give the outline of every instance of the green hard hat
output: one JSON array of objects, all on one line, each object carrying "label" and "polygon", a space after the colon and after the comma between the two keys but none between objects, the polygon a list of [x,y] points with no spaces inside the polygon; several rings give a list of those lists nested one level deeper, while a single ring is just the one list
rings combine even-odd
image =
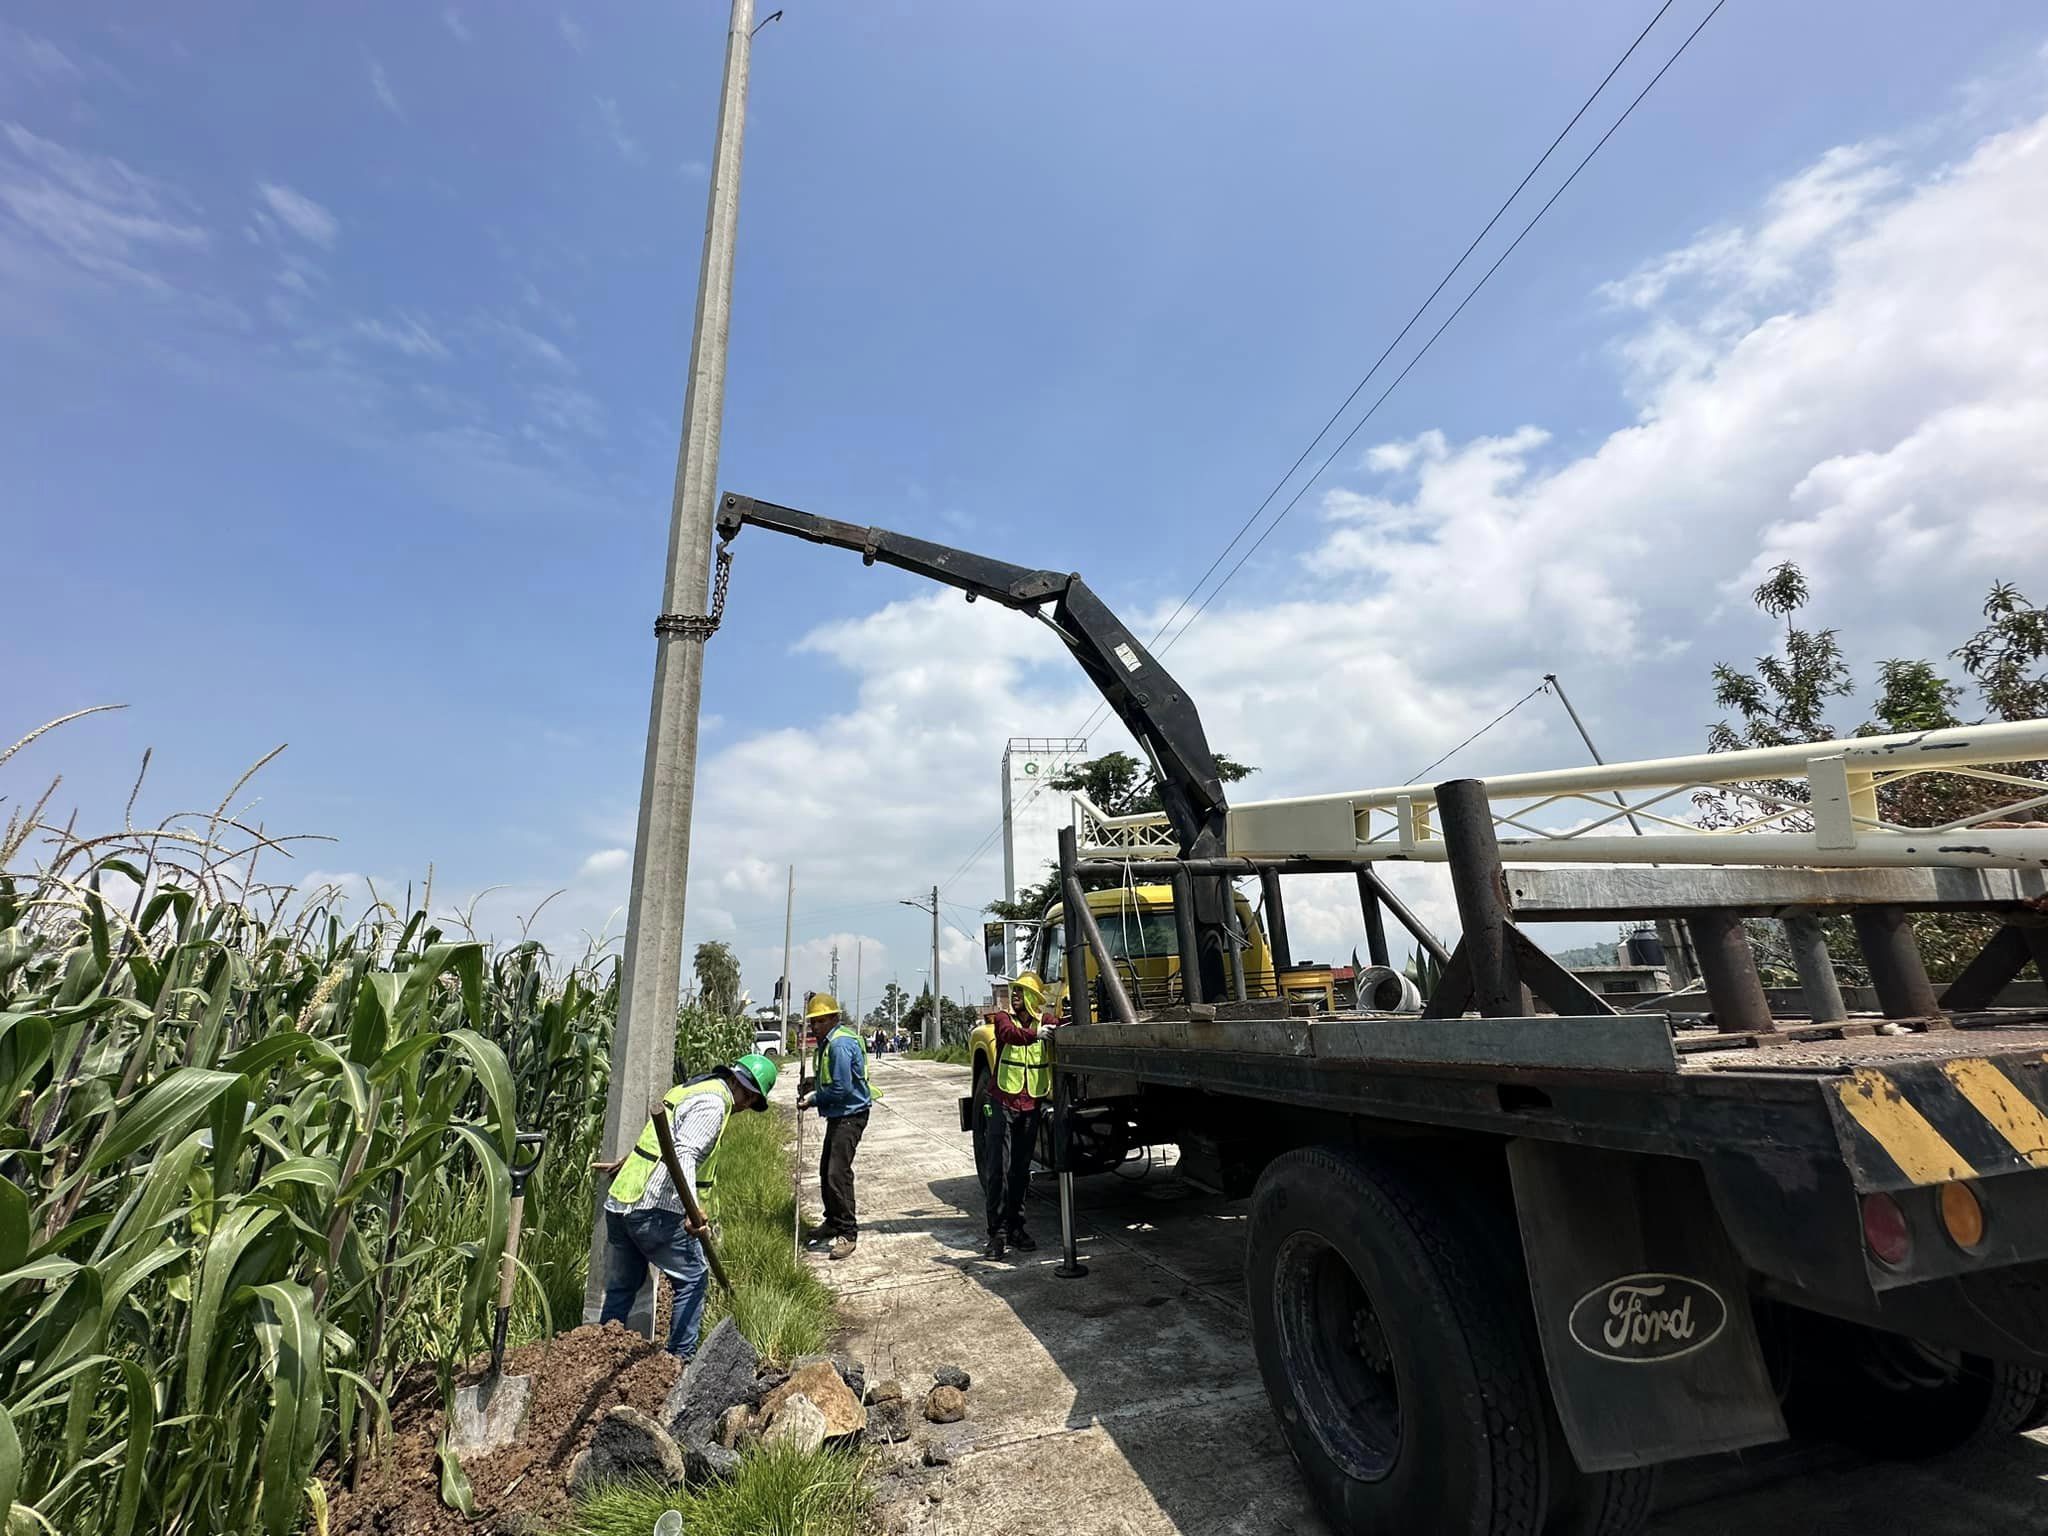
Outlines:
[{"label": "green hard hat", "polygon": [[778,1069],[772,1060],[760,1054],[748,1054],[739,1059],[733,1070],[748,1085],[757,1091],[760,1099],[753,1108],[763,1111],[767,1109],[767,1098],[772,1091],[778,1076]]}]

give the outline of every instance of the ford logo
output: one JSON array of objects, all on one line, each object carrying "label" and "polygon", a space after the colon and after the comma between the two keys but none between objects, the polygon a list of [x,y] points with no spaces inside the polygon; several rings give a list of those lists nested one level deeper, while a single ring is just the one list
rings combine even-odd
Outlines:
[{"label": "ford logo", "polygon": [[1703,1281],[1671,1273],[1643,1273],[1624,1276],[1598,1286],[1578,1300],[1570,1314],[1568,1325],[1573,1341],[1590,1354],[1621,1363],[1653,1363],[1685,1356],[1711,1343],[1727,1324],[1728,1307],[1718,1292]]}]

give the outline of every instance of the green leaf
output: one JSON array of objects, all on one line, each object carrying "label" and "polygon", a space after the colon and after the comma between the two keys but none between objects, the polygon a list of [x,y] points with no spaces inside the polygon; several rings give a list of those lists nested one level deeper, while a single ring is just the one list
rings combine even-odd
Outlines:
[{"label": "green leaf", "polygon": [[155,1427],[155,1400],[148,1372],[137,1361],[124,1361],[121,1366],[128,1402],[128,1422],[127,1445],[118,1488],[114,1536],[127,1536],[134,1530],[142,1493],[150,1443]]},{"label": "green leaf", "polygon": [[11,1271],[21,1265],[27,1257],[30,1241],[30,1215],[28,1198],[18,1185],[0,1176],[0,1273]]},{"label": "green leaf", "polygon": [[234,1271],[251,1244],[281,1213],[274,1209],[237,1206],[229,1210],[210,1234],[199,1269],[199,1279],[189,1319],[185,1381],[185,1411],[196,1414],[206,1411],[205,1390],[213,1362],[214,1342],[229,1301]]},{"label": "green leaf", "polygon": [[460,1325],[464,1337],[473,1326],[480,1331],[491,1306],[509,1225],[509,1173],[495,1146],[478,1127],[458,1122],[451,1129],[473,1146],[485,1177],[484,1204],[485,1228],[464,1284]]},{"label": "green leaf", "polygon": [[473,1517],[476,1511],[471,1486],[444,1432],[437,1444],[437,1454],[440,1465],[440,1497],[445,1505]]},{"label": "green leaf", "polygon": [[271,1412],[263,1436],[261,1511],[268,1536],[291,1536],[298,1530],[304,1506],[304,1484],[311,1478],[317,1454],[324,1393],[324,1374],[321,1358],[321,1329],[309,1288],[295,1281],[283,1281],[256,1287],[252,1295],[261,1303],[262,1315],[256,1330],[263,1349],[265,1373],[271,1384]]},{"label": "green leaf", "polygon": [[444,1038],[449,1046],[469,1059],[490,1105],[501,1154],[508,1158],[515,1152],[517,1125],[512,1078],[502,1051],[496,1045],[470,1030],[458,1029],[447,1033]]},{"label": "green leaf", "polygon": [[351,1023],[349,1056],[357,1062],[375,1061],[384,1054],[391,1033],[398,994],[399,977],[387,972],[371,972],[361,976],[355,991],[355,1006]]},{"label": "green leaf", "polygon": [[23,1461],[22,1447],[12,1419],[4,1407],[0,1407],[0,1511],[11,1511],[19,1487]]},{"label": "green leaf", "polygon": [[120,1113],[113,1130],[94,1153],[85,1171],[92,1172],[111,1166],[144,1146],[166,1137],[182,1135],[223,1098],[231,1094],[246,1104],[248,1080],[237,1073],[188,1066],[171,1072]]}]

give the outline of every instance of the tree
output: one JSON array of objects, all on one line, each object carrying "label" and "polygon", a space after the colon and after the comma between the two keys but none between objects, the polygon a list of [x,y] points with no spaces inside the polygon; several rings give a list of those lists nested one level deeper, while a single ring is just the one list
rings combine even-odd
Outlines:
[{"label": "tree", "polygon": [[736,1015],[739,1010],[741,971],[736,954],[728,942],[715,940],[699,943],[694,954],[694,971],[703,1005],[719,1018]]},{"label": "tree", "polygon": [[[1852,679],[1834,630],[1802,630],[1793,618],[1811,596],[1802,571],[1790,562],[1778,565],[1752,595],[1760,610],[1786,623],[1782,648],[1744,671],[1725,663],[1714,666],[1715,703],[1736,715],[1709,728],[1710,750],[1731,751],[1859,735],[1896,734],[1947,728],[1967,723],[1959,712],[1967,691],[1925,659],[1889,658],[1878,663],[1873,717],[1851,733],[1836,729],[1825,719],[1829,701],[1852,694]],[[2048,613],[2034,607],[2010,582],[1993,584],[1982,607],[1983,626],[1951,654],[1977,692],[1986,720],[2021,720],[2048,713]],[[1879,786],[1879,812],[1885,819],[1906,826],[1934,826],[1983,812],[2014,799],[2013,787],[1949,774],[1921,774]],[[1696,796],[1706,826],[1731,827],[1811,797],[1803,781],[1760,781]],[[1988,936],[1990,925],[1984,918],[1921,914],[1913,922],[1930,975],[1942,979],[1953,976]],[[1847,921],[1833,918],[1826,925],[1831,953],[1852,974],[1860,969],[1860,957]],[[1752,937],[1764,950],[1759,959],[1769,968],[1790,967],[1774,923],[1752,923]],[[1992,770],[2017,777],[2044,778],[2040,764],[2006,764]],[[1785,825],[1810,826],[1811,820],[1796,810]]]},{"label": "tree", "polygon": [[892,980],[886,986],[881,1000],[877,1007],[869,1012],[864,1021],[865,1027],[870,1030],[893,1030],[901,1023],[910,1007],[908,996],[898,983]]},{"label": "tree", "polygon": [[[1117,751],[1067,765],[1047,779],[1050,790],[1082,795],[1107,815],[1118,816],[1161,812],[1163,808],[1156,779],[1150,768],[1128,753]],[[1034,921],[1059,899],[1059,873],[1056,865],[1047,863],[1044,876],[1037,883],[1021,887],[1015,900],[996,899],[984,908],[990,915],[1010,921]],[[1225,783],[1237,783],[1258,770],[1219,753],[1215,759],[1219,777]]]}]

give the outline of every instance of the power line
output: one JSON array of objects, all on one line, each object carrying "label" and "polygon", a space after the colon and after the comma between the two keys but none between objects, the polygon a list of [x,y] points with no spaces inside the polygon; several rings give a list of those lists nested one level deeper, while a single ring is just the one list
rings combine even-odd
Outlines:
[{"label": "power line", "polygon": [[1486,724],[1428,765],[1418,770],[1402,782],[1412,784],[1421,783],[1424,776],[1456,755],[1498,725],[1535,696],[1548,690],[1549,685],[1547,679],[1521,697]]},{"label": "power line", "polygon": [[1188,631],[1221,591],[1294,509],[1297,504],[1440,338],[1541,220],[1725,4],[1726,0],[1719,0],[1558,187],[1514,239],[1378,397],[1196,609],[1187,623],[1159,649],[1162,655]]},{"label": "power line", "polygon": [[[1666,14],[1675,0],[1666,0],[1606,74],[1367,371],[1154,634],[1150,643],[1154,647],[1204,584],[1359,395],[1488,234]],[[1214,599],[1285,518],[1436,341],[1483,287],[1721,8],[1725,0],[1719,0],[1610,127],[1448,317],[1305,482],[1183,625],[1155,654],[1162,654],[1190,629]],[[965,874],[1001,834],[1004,823],[998,822],[940,887],[948,888]],[[1084,737],[1108,710],[1100,703],[1070,736]],[[1049,786],[1039,785],[1016,810],[1022,810]]]}]

